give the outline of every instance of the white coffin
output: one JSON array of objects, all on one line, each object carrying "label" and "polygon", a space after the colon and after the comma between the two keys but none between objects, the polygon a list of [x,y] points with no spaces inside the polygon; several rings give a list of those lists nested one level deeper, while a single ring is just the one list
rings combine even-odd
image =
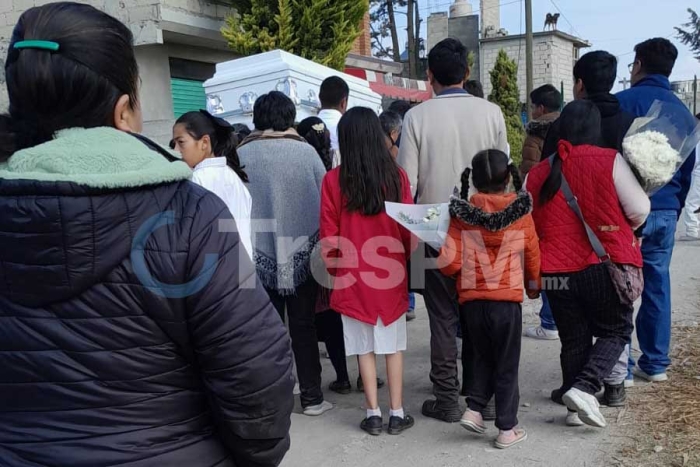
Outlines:
[{"label": "white coffin", "polygon": [[318,64],[281,50],[268,52],[217,64],[215,76],[204,83],[207,100],[207,108],[209,112],[225,119],[231,123],[241,123],[249,125],[252,129],[253,107],[256,98],[273,90],[284,92],[297,105],[297,123],[310,116],[316,116],[320,108],[318,95],[321,83],[329,76],[340,76],[347,82],[350,89],[349,107],[364,106],[381,113],[382,97],[371,90],[367,81]]}]

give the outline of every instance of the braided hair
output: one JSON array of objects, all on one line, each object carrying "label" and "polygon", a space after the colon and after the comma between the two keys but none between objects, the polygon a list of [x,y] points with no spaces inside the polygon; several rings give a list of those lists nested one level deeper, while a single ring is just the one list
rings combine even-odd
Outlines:
[{"label": "braided hair", "polygon": [[468,200],[470,187],[470,179],[472,179],[475,187],[480,193],[502,193],[508,188],[508,184],[512,181],[516,191],[522,190],[522,181],[518,169],[513,163],[509,163],[509,157],[502,151],[492,149],[479,152],[472,160],[472,168],[466,168],[461,176],[461,185],[460,195],[462,199]]}]

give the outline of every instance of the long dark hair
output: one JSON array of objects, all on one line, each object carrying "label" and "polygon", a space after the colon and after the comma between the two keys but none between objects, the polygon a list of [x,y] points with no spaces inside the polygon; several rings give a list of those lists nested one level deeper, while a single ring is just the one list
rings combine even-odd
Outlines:
[{"label": "long dark hair", "polygon": [[509,165],[509,158],[504,152],[494,149],[479,152],[472,160],[472,169],[466,168],[461,176],[461,190],[460,195],[462,199],[469,200],[470,179],[470,175],[473,180],[474,185],[477,190],[482,193],[501,193],[506,190],[511,179],[515,188],[519,192],[522,188],[522,182],[517,167],[511,163]]},{"label": "long dark hair", "polygon": [[332,159],[330,133],[325,124],[319,117],[308,117],[298,124],[297,131],[318,153],[327,171],[331,170],[332,166]]},{"label": "long dark hair", "polygon": [[[567,105],[562,112],[559,119],[560,131],[560,139],[569,142],[572,146],[585,145],[599,145],[601,141],[601,115],[596,105],[588,100],[575,100]],[[562,160],[557,150],[555,154],[550,173],[540,190],[539,197],[539,204],[543,205],[553,199],[561,187],[562,175]]]},{"label": "long dark hair", "polygon": [[[102,126],[114,126],[114,108],[121,96],[128,94],[132,108],[138,105],[138,68],[134,53],[132,32],[121,22],[89,5],[66,2],[59,2],[29,9],[22,14],[13,32],[5,65],[5,72],[9,101],[9,113],[0,117],[0,161],[4,161],[17,151],[44,143],[52,139],[57,131],[74,127],[90,128]],[[29,40],[50,41],[58,44],[58,51],[33,48],[14,48],[17,42]]]},{"label": "long dark hair", "polygon": [[386,140],[376,113],[369,108],[353,107],[342,117],[338,125],[339,148],[342,155],[342,162],[340,166],[340,184],[342,192],[347,201],[346,209],[350,211],[358,211],[365,215],[375,215],[384,211],[384,201],[400,202],[402,190],[399,168],[386,146]]},{"label": "long dark hair", "polygon": [[189,112],[183,115],[176,121],[176,125],[180,124],[184,125],[187,132],[191,137],[198,141],[202,139],[205,135],[209,137],[211,142],[213,154],[218,157],[225,157],[228,165],[240,177],[243,182],[248,182],[248,177],[241,163],[236,149],[238,145],[238,138],[233,127],[225,120],[214,116],[203,110]]}]

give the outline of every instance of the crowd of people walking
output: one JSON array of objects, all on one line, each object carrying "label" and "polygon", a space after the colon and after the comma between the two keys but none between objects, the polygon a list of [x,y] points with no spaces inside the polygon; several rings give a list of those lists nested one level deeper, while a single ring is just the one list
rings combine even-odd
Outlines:
[{"label": "crowd of people walking", "polygon": [[[254,104],[253,129],[233,125],[204,111],[186,113],[175,122],[170,151],[142,136],[141,98],[131,30],[115,19],[89,5],[61,2],[26,10],[14,30],[5,65],[10,110],[0,118],[0,377],[0,457],[5,465],[103,465],[278,466],[290,446],[289,428],[297,381],[303,415],[320,416],[333,409],[322,388],[319,341],[324,342],[337,376],[327,389],[342,395],[352,391],[347,356],[358,362],[357,388],[365,393],[366,414],[357,424],[370,435],[399,435],[419,422],[403,408],[403,353],[408,347],[407,322],[414,317],[415,291],[423,295],[430,323],[430,374],[434,398],[422,403],[422,415],[484,435],[488,419],[500,430],[494,446],[505,450],[528,439],[518,422],[521,336],[561,341],[562,385],[551,392],[553,401],[566,406],[566,425],[607,426],[599,405],[621,406],[634,376],[655,383],[668,379],[671,314],[670,263],[678,221],[689,190],[696,158],[690,157],[669,184],[649,199],[620,151],[628,128],[658,100],[671,104],[678,129],[692,131],[697,121],[671,91],[669,80],[678,52],[667,39],[651,39],[636,46],[631,89],[613,96],[618,60],[604,50],[584,54],[573,69],[575,100],[562,108],[562,96],[551,84],[535,89],[521,166],[512,164],[503,113],[469,77],[468,50],[456,39],[442,40],[428,54],[428,75],[435,97],[419,105],[397,102],[381,115],[362,107],[349,108],[350,90],[341,76],[329,77],[320,88],[320,115],[298,122],[294,102],[277,90],[259,97]],[[385,202],[428,204],[449,202],[451,221],[446,242],[440,250],[421,243],[386,213]],[[522,330],[522,302],[542,296],[541,326]],[[390,405],[388,418],[383,417],[377,392],[386,383],[377,373],[376,355],[385,356]],[[689,237],[697,236],[696,196],[685,216]],[[643,353],[636,364],[628,352],[635,329]],[[635,324],[633,301],[641,295],[641,307]],[[458,335],[461,339],[462,384],[459,377]]]}]

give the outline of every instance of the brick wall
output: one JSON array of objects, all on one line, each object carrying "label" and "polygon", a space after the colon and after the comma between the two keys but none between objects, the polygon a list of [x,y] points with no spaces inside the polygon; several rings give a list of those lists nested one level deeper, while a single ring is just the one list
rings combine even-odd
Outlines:
[{"label": "brick wall", "polygon": [[366,56],[372,56],[370,29],[370,17],[368,12],[365,16],[362,23],[362,30],[361,34],[355,42],[351,51],[351,53]]}]

